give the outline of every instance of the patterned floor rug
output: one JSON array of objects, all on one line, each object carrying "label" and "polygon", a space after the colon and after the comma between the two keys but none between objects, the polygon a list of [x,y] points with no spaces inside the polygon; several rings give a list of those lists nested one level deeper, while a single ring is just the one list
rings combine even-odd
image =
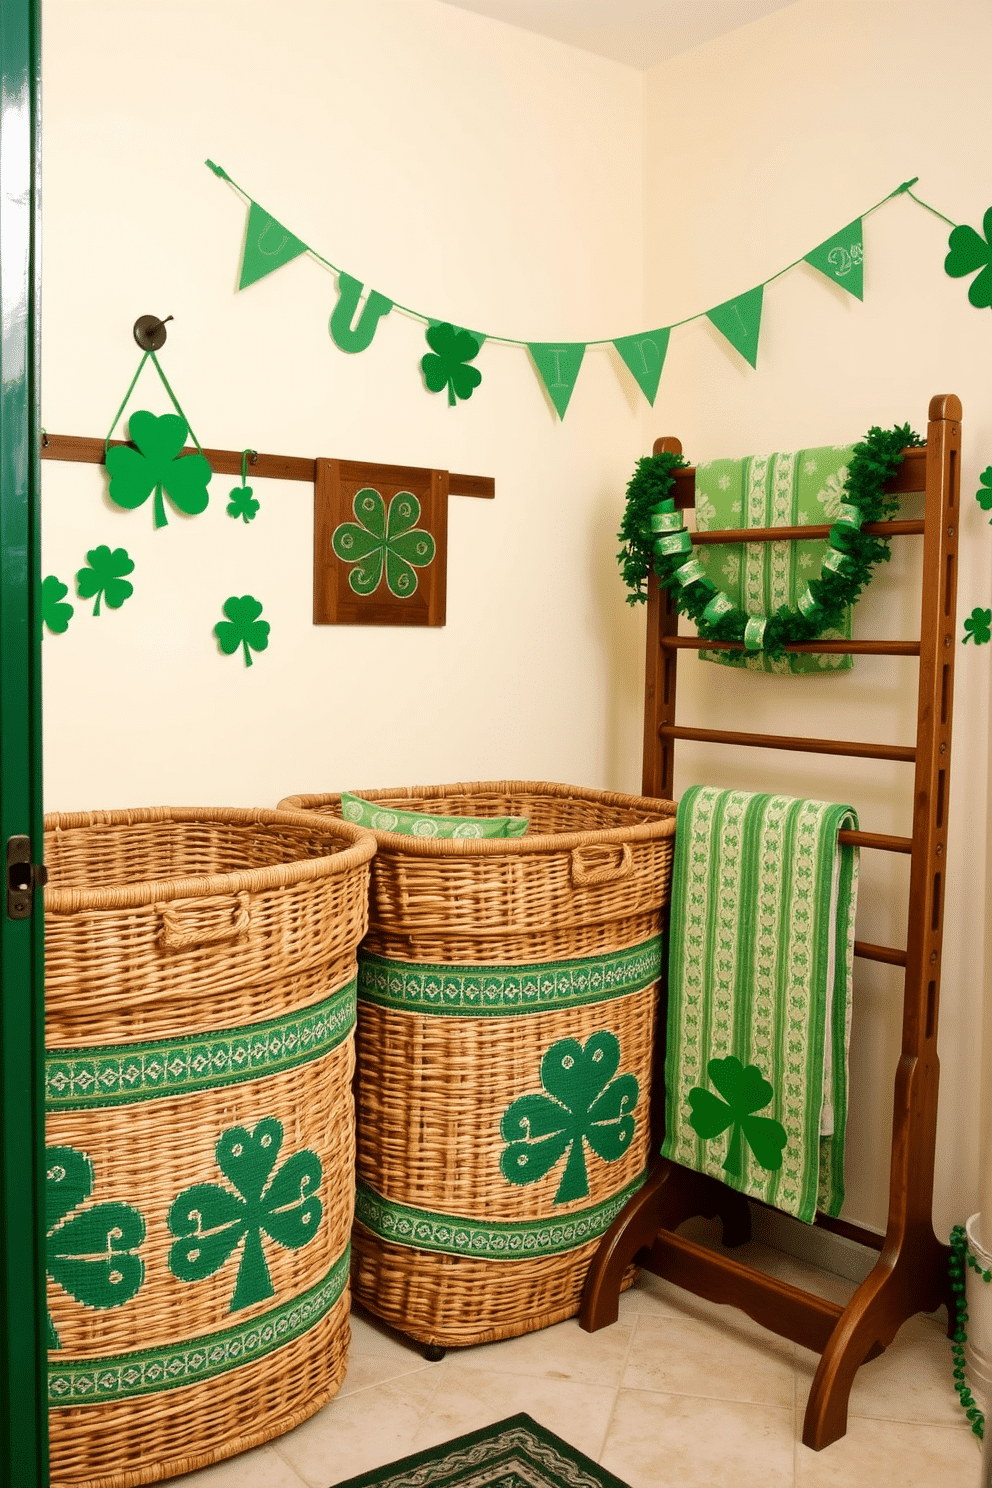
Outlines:
[{"label": "patterned floor rug", "polygon": [[522,1413],[435,1447],[406,1457],[394,1463],[338,1483],[333,1488],[630,1488],[621,1480]]}]

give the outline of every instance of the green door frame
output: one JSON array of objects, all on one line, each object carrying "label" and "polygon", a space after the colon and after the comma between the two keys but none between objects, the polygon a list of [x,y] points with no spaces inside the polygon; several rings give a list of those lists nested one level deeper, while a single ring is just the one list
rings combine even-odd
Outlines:
[{"label": "green door frame", "polygon": [[13,836],[29,837],[31,863],[43,861],[41,786],[39,408],[40,152],[40,0],[2,0],[0,7],[0,758],[0,862],[4,866],[0,886],[0,1219],[0,1483],[16,1488],[48,1484],[44,1226],[44,1102],[43,918],[40,890],[34,889],[32,916],[13,920],[8,913],[7,842]]}]

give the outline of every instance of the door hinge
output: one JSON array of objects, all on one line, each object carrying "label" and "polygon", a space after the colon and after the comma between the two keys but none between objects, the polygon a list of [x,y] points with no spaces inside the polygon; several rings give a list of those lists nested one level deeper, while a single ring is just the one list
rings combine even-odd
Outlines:
[{"label": "door hinge", "polygon": [[28,919],[32,913],[35,888],[44,886],[48,878],[48,869],[43,865],[31,863],[31,841],[27,835],[14,835],[8,839],[6,847],[6,868],[7,914],[11,920]]}]

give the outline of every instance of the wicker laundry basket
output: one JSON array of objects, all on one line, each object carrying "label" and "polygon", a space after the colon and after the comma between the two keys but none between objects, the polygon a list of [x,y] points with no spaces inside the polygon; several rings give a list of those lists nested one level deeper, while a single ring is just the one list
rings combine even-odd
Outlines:
[{"label": "wicker laundry basket", "polygon": [[[531,824],[522,838],[419,838],[379,830],[370,891],[370,925],[359,956],[357,1194],[352,1293],[368,1309],[419,1341],[440,1347],[478,1343],[532,1331],[577,1313],[591,1254],[623,1203],[643,1180],[649,1149],[649,1106],[662,907],[668,896],[675,820],[673,803],[547,783],[499,782],[359,792],[378,806],[447,815],[525,815]],[[339,795],[289,797],[281,807],[333,815],[340,811]]]},{"label": "wicker laundry basket", "polygon": [[226,809],[152,809],[46,817],[46,1063],[50,1449],[53,1486],[125,1488],[190,1471],[271,1439],[309,1416],[335,1394],[343,1378],[349,1335],[349,1247],[354,1187],[353,1041],[357,945],[366,927],[371,834],[347,825],[278,811]]}]

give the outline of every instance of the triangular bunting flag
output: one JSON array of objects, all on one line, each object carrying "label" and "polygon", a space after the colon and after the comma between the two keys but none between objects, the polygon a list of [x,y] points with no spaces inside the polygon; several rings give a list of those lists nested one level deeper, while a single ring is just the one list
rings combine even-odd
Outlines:
[{"label": "triangular bunting flag", "polygon": [[862,219],[858,218],[806,255],[805,260],[831,280],[839,284],[859,299],[863,299],[863,250]]},{"label": "triangular bunting flag", "polygon": [[757,352],[764,285],[760,286],[706,312],[709,319],[752,366],[756,367]]},{"label": "triangular bunting flag", "polygon": [[542,380],[561,419],[563,419],[578,375],[587,343],[528,343],[528,347]]},{"label": "triangular bunting flag", "polygon": [[668,346],[670,330],[668,327],[613,340],[613,344],[649,402],[653,407]]},{"label": "triangular bunting flag", "polygon": [[290,233],[256,202],[251,200],[239,285],[238,289],[242,289],[307,251],[307,245]]}]

